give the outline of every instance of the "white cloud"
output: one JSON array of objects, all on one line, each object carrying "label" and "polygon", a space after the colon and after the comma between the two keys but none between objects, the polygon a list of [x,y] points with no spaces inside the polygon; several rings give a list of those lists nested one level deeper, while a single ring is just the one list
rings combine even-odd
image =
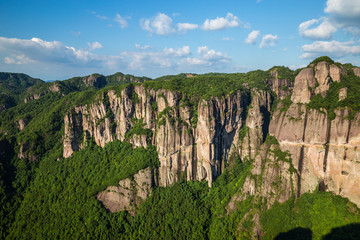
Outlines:
[{"label": "white cloud", "polygon": [[188,46],[184,46],[181,48],[177,48],[179,49],[175,50],[172,48],[165,48],[164,51],[166,55],[180,56],[184,56],[189,55],[191,54],[190,47]]},{"label": "white cloud", "polygon": [[168,16],[167,15],[162,13],[158,13],[154,18],[150,19],[141,19],[140,24],[143,29],[152,33],[155,33],[159,35],[167,35],[171,33],[175,32],[175,30],[172,26],[172,19]]},{"label": "white cloud", "polygon": [[[122,52],[116,55],[98,55],[88,50],[90,46],[99,47],[99,44],[89,43],[87,48],[76,48],[71,46],[67,46],[60,42],[56,41],[46,41],[38,38],[28,39],[21,39],[0,37],[0,68],[6,71],[23,72],[47,79],[56,79],[68,77],[75,75],[84,75],[96,72],[109,74],[118,71],[139,75],[151,76],[157,76],[167,74],[176,74],[180,72],[205,72],[228,69],[232,66],[230,57],[223,53],[210,49],[206,46],[198,47],[196,52],[192,53],[189,46],[184,46],[177,48],[166,48],[156,51],[147,45],[143,46],[139,44],[134,45],[140,50]],[[144,52],[143,49],[150,49]]]},{"label": "white cloud", "polygon": [[120,14],[116,14],[116,16],[114,20],[116,22],[119,24],[120,28],[125,28],[129,25],[128,24],[125,18],[121,17],[121,16]]},{"label": "white cloud", "polygon": [[8,64],[15,64],[16,62],[16,60],[12,58],[8,57],[5,57],[4,60],[5,63]]},{"label": "white cloud", "polygon": [[359,19],[360,17],[360,0],[327,0],[327,5],[324,11],[327,13],[333,14],[339,17],[344,18],[355,18]]},{"label": "white cloud", "polygon": [[253,31],[248,34],[247,40],[246,38],[245,42],[248,44],[255,44],[260,34],[260,31],[256,30]]},{"label": "white cloud", "polygon": [[225,18],[221,17],[217,17],[216,19],[210,19],[212,20],[206,19],[205,22],[203,24],[202,28],[205,30],[219,30],[232,27],[237,27],[240,25],[240,21],[238,17],[233,15],[232,13],[228,13],[226,17]]},{"label": "white cloud", "polygon": [[360,35],[360,28],[358,27],[348,26],[350,27],[345,27],[344,29],[346,32],[356,36]]},{"label": "white cloud", "polygon": [[198,56],[196,57],[189,57],[182,59],[181,60],[178,67],[180,69],[186,69],[186,71],[197,71],[207,69],[207,71],[215,71],[213,70],[218,69],[225,70],[223,69],[229,67],[229,63],[231,60],[231,58],[220,52],[216,52],[215,50],[211,49],[210,49],[206,46],[200,46],[202,47],[198,47],[198,52],[197,50]]},{"label": "white cloud", "polygon": [[198,24],[186,23],[179,23],[177,24],[178,30],[178,31],[182,31],[185,32],[189,30],[193,30],[198,28]]},{"label": "white cloud", "polygon": [[90,51],[97,49],[103,48],[102,44],[96,41],[97,42],[89,43],[88,42],[89,50]]},{"label": "white cloud", "polygon": [[262,40],[259,47],[262,48],[266,48],[275,46],[278,38],[278,36],[276,35],[266,34],[268,35],[263,36]]},{"label": "white cloud", "polygon": [[[314,19],[301,23],[298,28],[300,35],[311,39],[317,39],[315,40],[322,39],[328,39],[332,38],[332,34],[336,32],[337,28],[326,18],[324,18],[320,20]],[[313,28],[309,28],[320,22],[321,20],[321,23],[317,26]]]},{"label": "white cloud", "polygon": [[38,38],[33,38],[29,40],[25,39],[9,38],[0,37],[0,52],[7,53],[11,55],[20,56],[16,58],[17,62],[26,63],[30,63],[34,61],[47,63],[68,64],[74,65],[85,64],[89,65],[94,64],[98,61],[95,56],[95,55],[88,51],[81,49],[77,49],[73,47],[66,46],[61,43],[57,41],[53,41],[49,42]]},{"label": "white cloud", "polygon": [[139,44],[135,44],[136,49],[146,50],[147,49],[151,48],[151,46],[150,45],[146,45],[142,46]]},{"label": "white cloud", "polygon": [[[35,45],[37,44],[48,49],[54,49],[60,47],[62,44],[60,42],[54,41],[51,42],[45,41],[39,38],[32,38],[30,41],[26,40],[21,40],[14,38],[13,39],[9,39],[8,38],[9,42],[15,43],[21,41],[23,41],[22,42],[24,46],[28,46],[34,43]],[[4,37],[3,39],[5,39]]]},{"label": "white cloud", "polygon": [[5,57],[4,59],[6,64],[27,64],[32,63],[35,61],[29,58],[24,55],[18,55],[20,56],[16,56],[12,58],[8,57]]},{"label": "white cloud", "polygon": [[200,46],[202,47],[198,47],[198,53],[201,58],[201,59],[208,60],[218,60],[224,62],[230,61],[228,60],[231,59],[223,54],[224,53],[218,52],[214,51],[216,50],[211,49],[209,50],[207,46]]},{"label": "white cloud", "polygon": [[288,67],[292,70],[294,70],[306,67],[306,65],[292,65]]},{"label": "white cloud", "polygon": [[355,45],[355,41],[341,42],[337,41],[333,40],[334,41],[317,41],[311,44],[303,45],[301,49],[305,52],[304,53],[301,57],[302,58],[314,58],[319,56],[326,55],[337,58],[342,57],[349,55],[360,55],[360,45]]},{"label": "white cloud", "polygon": [[197,55],[193,57],[190,57],[191,53],[189,46],[185,46],[176,49],[170,48],[166,48],[162,51],[142,52],[122,52],[118,58],[126,62],[128,68],[132,70],[152,71],[152,70],[161,68],[162,69],[171,70],[177,73],[183,71],[187,72],[192,71],[205,71],[205,69],[209,69],[224,68],[224,64],[230,62],[231,59],[222,53],[209,48],[205,46],[198,47]]}]

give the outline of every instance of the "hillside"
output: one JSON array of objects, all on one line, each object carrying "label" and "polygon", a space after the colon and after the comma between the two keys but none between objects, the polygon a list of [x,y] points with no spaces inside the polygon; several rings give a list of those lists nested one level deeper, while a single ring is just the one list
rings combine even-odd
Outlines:
[{"label": "hillside", "polygon": [[106,239],[112,238],[131,239],[337,239],[358,239],[360,235],[360,189],[358,183],[360,179],[360,68],[347,64],[336,63],[326,56],[313,60],[306,68],[294,71],[282,66],[276,66],[266,71],[259,70],[246,73],[222,74],[182,74],[152,79],[116,73],[107,77],[97,74],[48,83],[22,74],[1,74],[1,95],[12,99],[0,113],[0,145],[1,239],[73,238]]}]

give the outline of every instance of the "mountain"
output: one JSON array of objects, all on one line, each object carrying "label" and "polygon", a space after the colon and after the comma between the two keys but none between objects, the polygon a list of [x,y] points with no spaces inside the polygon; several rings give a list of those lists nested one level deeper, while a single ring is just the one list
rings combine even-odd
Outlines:
[{"label": "mountain", "polygon": [[238,238],[243,239],[292,239],[296,236],[333,239],[347,228],[346,239],[358,239],[360,195],[359,184],[360,140],[360,69],[349,64],[336,63],[327,57],[321,57],[310,63],[308,67],[294,71],[279,65],[266,71],[257,70],[247,73],[225,74],[181,74],[152,80],[118,73],[107,77],[95,74],[89,76],[50,83],[39,82],[26,90],[30,97],[0,113],[1,185],[3,209],[1,230],[3,238],[105,238],[110,237],[144,239],[185,238],[208,239]]},{"label": "mountain", "polygon": [[25,74],[7,73],[2,72],[0,75],[0,111],[4,110],[11,107],[15,106],[19,100],[19,99],[26,91],[30,87],[36,84],[44,82],[39,79],[35,79]]}]

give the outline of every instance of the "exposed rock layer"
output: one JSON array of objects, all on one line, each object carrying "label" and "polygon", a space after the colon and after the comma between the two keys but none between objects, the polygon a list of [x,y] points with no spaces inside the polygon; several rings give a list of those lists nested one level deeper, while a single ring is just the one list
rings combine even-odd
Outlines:
[{"label": "exposed rock layer", "polygon": [[86,138],[93,138],[97,145],[103,146],[107,143],[116,139],[123,141],[128,140],[137,146],[142,146],[146,147],[147,143],[144,137],[133,135],[131,139],[127,139],[127,134],[138,120],[142,121],[145,128],[150,129],[152,133],[151,143],[156,146],[160,162],[159,173],[159,184],[165,187],[179,180],[181,176],[186,176],[187,180],[207,180],[210,186],[214,177],[221,173],[224,161],[228,160],[228,153],[232,145],[234,137],[245,122],[245,112],[250,101],[249,94],[239,92],[227,97],[209,99],[200,101],[196,110],[198,115],[194,117],[194,109],[183,104],[181,100],[183,96],[178,93],[161,89],[157,91],[146,89],[142,86],[124,88],[119,94],[112,90],[101,96],[91,105],[76,107],[64,117],[65,128],[63,157],[70,157],[73,152],[81,148]]},{"label": "exposed rock layer", "polygon": [[[84,140],[90,137],[99,145],[103,146],[107,143],[116,139],[129,141],[135,146],[146,146],[150,143],[145,136],[133,134],[130,138],[128,134],[136,122],[141,119],[145,127],[152,132],[151,143],[156,146],[160,161],[158,185],[167,186],[172,184],[183,176],[188,180],[207,180],[210,184],[223,170],[225,164],[233,153],[244,160],[248,158],[254,159],[252,176],[246,179],[241,194],[265,197],[273,196],[268,203],[270,205],[275,201],[285,202],[292,194],[298,195],[316,189],[334,192],[348,198],[360,206],[360,189],[358,183],[360,179],[360,126],[360,112],[351,121],[346,117],[350,114],[348,109],[337,109],[335,119],[331,120],[325,110],[306,109],[306,105],[314,94],[325,94],[331,81],[339,81],[346,70],[335,65],[322,62],[313,67],[303,69],[295,78],[293,93],[291,97],[293,104],[285,110],[280,103],[270,119],[272,97],[268,91],[252,90],[250,95],[242,91],[226,97],[201,100],[195,110],[183,103],[184,96],[179,93],[161,89],[156,91],[139,86],[127,88],[118,93],[110,91],[101,96],[92,105],[76,107],[65,116],[64,157],[68,157],[83,146]],[[282,100],[288,93],[278,91],[285,83],[276,82],[277,76],[275,71],[271,88]],[[290,154],[288,160],[279,160],[275,153],[277,148]],[[264,142],[268,134],[274,136],[280,143],[276,146]],[[341,98],[346,98],[345,90],[340,91]],[[235,196],[232,202],[243,198],[243,196]],[[280,179],[276,185],[272,184]]]},{"label": "exposed rock layer", "polygon": [[115,212],[127,210],[133,214],[135,210],[151,193],[151,187],[155,186],[154,179],[154,172],[149,168],[145,169],[141,170],[133,176],[133,180],[127,179],[129,178],[119,181],[119,186],[111,186],[107,187],[105,191],[99,192],[97,195],[97,199],[102,202],[105,207],[111,212]]}]

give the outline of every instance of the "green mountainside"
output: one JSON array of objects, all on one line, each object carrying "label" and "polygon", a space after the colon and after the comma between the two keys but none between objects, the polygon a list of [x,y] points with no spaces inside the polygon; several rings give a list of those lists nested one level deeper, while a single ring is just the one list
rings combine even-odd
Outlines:
[{"label": "green mountainside", "polygon": [[[124,141],[115,140],[102,147],[96,144],[94,139],[84,133],[79,134],[81,148],[68,158],[63,157],[63,145],[65,126],[63,118],[77,106],[90,106],[102,100],[106,106],[109,101],[106,94],[113,90],[119,97],[122,92],[129,91],[130,100],[135,104],[139,104],[139,97],[133,90],[135,86],[142,86],[148,91],[168,90],[180,94],[179,105],[190,109],[192,128],[196,128],[199,114],[198,109],[202,101],[230,98],[241,93],[245,103],[256,100],[254,92],[266,92],[271,100],[268,122],[276,111],[286,112],[293,103],[289,94],[293,91],[295,78],[302,69],[293,71],[286,67],[276,66],[266,71],[258,70],[246,73],[224,74],[220,73],[196,74],[182,74],[151,79],[118,73],[108,76],[94,74],[84,77],[76,77],[63,81],[47,82],[22,74],[0,72],[0,239],[254,239],[254,235],[261,239],[360,239],[360,211],[356,204],[332,192],[322,191],[320,185],[315,191],[299,195],[293,193],[289,199],[269,205],[268,198],[245,194],[242,189],[247,179],[256,179],[253,175],[255,159],[259,156],[243,158],[236,154],[231,155],[210,187],[206,181],[186,181],[186,176],[179,176],[179,180],[170,186],[154,186],[150,196],[139,206],[134,205],[136,211],[109,212],[96,197],[97,193],[117,184],[121,180],[133,177],[138,171],[147,167],[158,169],[160,165],[157,147],[150,129],[144,129],[145,123],[136,118]],[[309,67],[323,61],[343,67],[348,72],[342,75],[340,83],[332,80],[325,95],[313,94],[310,102],[305,104],[306,108],[327,112],[330,119],[335,119],[335,109],[346,108],[350,111],[348,119],[354,119],[355,114],[360,112],[360,78],[352,72],[353,65],[334,63],[331,59],[322,57],[313,61]],[[289,151],[282,151],[276,138],[269,136],[265,130],[266,135],[260,144],[267,145],[266,154],[273,154],[275,163],[286,162],[293,168]],[[174,117],[173,109],[166,103],[167,108],[158,114],[157,125],[182,122]],[[148,147],[133,147],[129,140],[135,135],[147,135]],[[249,138],[249,130],[243,126],[238,137],[240,141]],[[339,100],[339,89],[347,88],[347,98]],[[99,119],[98,125],[105,119],[116,118],[109,110],[104,119]],[[157,112],[159,102],[154,101],[150,107]],[[242,115],[246,118],[252,109],[250,105]],[[257,224],[261,225],[261,231],[254,232]],[[223,114],[228,117],[232,112]],[[256,184],[262,184],[257,178]],[[288,170],[298,174],[296,170]],[[227,105],[225,111],[231,108]]]}]

